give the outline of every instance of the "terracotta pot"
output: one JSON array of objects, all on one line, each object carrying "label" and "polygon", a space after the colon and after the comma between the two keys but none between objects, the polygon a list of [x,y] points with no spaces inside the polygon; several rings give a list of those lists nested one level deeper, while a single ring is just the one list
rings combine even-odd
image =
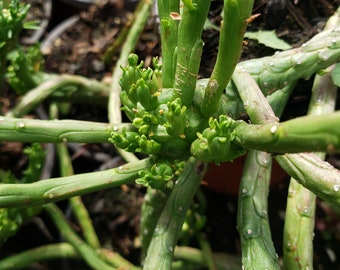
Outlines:
[{"label": "terracotta pot", "polygon": [[[211,164],[206,175],[205,176],[203,181],[203,185],[212,190],[217,192],[222,193],[229,195],[237,195],[239,190],[239,186],[245,161],[245,156],[236,159],[232,162],[227,162],[220,165]],[[280,182],[286,180],[287,176],[286,172],[273,160],[272,172],[271,181],[271,185],[274,185]]]}]

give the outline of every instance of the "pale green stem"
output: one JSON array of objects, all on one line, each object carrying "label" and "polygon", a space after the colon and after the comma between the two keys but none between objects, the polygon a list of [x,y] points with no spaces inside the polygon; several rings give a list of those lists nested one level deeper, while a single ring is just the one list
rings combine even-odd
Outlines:
[{"label": "pale green stem", "polygon": [[[269,124],[257,125],[252,126],[248,124],[240,122],[236,124],[240,130],[236,130],[240,144],[246,147],[251,145],[250,149],[257,149],[276,153],[280,152],[297,151],[326,151],[333,150],[332,144],[338,145],[340,138],[339,120],[340,112],[319,116],[309,116],[297,118],[283,123],[274,123],[272,110],[267,106],[268,111],[262,110],[262,119],[269,122]],[[340,171],[336,169],[313,154],[303,153],[298,154],[293,154],[275,155],[275,158],[281,166],[288,174],[296,179],[302,185],[324,200],[340,204]],[[253,83],[254,88],[238,88],[241,97],[244,103],[263,104],[267,102],[264,96],[261,97],[260,91]],[[253,79],[244,71],[244,80],[248,80],[250,85]],[[306,148],[299,148],[309,140],[309,146]],[[249,112],[251,118],[253,114],[257,117],[255,112]],[[257,110],[255,105],[250,107],[254,110]]]},{"label": "pale green stem", "polygon": [[79,174],[67,177],[53,178],[28,184],[1,184],[0,187],[0,208],[21,207],[27,207],[36,205],[40,205],[61,200],[79,195],[87,194],[96,191],[119,186],[123,184],[133,183],[138,176],[139,170],[146,169],[150,166],[149,159],[146,159],[124,165],[117,168],[104,171]]},{"label": "pale green stem", "polygon": [[182,101],[182,105],[189,106],[192,102],[196,85],[200,63],[203,44],[201,37],[204,25],[209,9],[211,0],[198,0],[193,3],[193,1],[188,0],[183,2],[183,8],[178,29],[178,38],[177,57],[175,79],[174,87]]},{"label": "pale green stem", "polygon": [[186,212],[206,170],[206,164],[196,160],[194,158],[190,158],[175,185],[164,207],[154,231],[145,260],[144,269],[151,270],[166,270],[171,269],[172,260],[175,247],[185,218]]},{"label": "pale green stem", "polygon": [[[284,269],[289,270],[313,269],[313,243],[314,231],[315,195],[309,190],[301,185],[293,178],[291,178],[287,202],[285,222],[284,233]],[[332,68],[328,68],[328,73],[322,76],[317,75],[314,80],[311,99],[308,114],[313,115],[320,115],[329,113],[333,111],[335,107],[335,103],[337,92],[337,88],[333,83],[330,74]],[[317,155],[324,160],[325,154],[319,153]]]},{"label": "pale green stem", "polygon": [[[252,150],[248,152],[240,185],[238,209],[238,220],[237,224],[240,235],[242,251],[242,261],[243,269],[247,270],[254,269],[280,269],[277,256],[273,245],[268,218],[268,205],[267,200],[268,196],[272,162],[272,158],[269,153]],[[257,124],[270,123],[274,123],[278,120],[265,97],[254,80],[245,72],[237,67],[236,72],[237,76],[234,76],[234,80],[245,108],[248,113],[252,123]]]},{"label": "pale green stem", "polygon": [[[68,259],[74,259],[78,260],[82,258],[74,247],[70,243],[62,243],[46,245],[29,250],[25,251],[21,253],[10,256],[0,261],[0,269],[4,270],[21,269],[26,267],[37,262],[41,262],[50,260],[61,259],[59,258]],[[123,269],[136,270],[141,269],[131,264],[123,258],[116,253],[105,249],[101,249],[100,254],[104,260],[110,262],[112,265],[119,260],[117,267],[126,267]]]},{"label": "pale green stem", "polygon": [[180,0],[157,0],[160,19],[161,34],[162,70],[162,88],[172,88],[174,85],[176,66],[176,57],[178,30],[180,7]]},{"label": "pale green stem", "polygon": [[247,20],[251,15],[253,4],[253,0],[224,0],[223,17],[221,24],[218,53],[216,62],[212,73],[206,88],[203,102],[201,105],[201,111],[204,116],[208,117],[214,114],[217,110],[222,95],[232,75],[241,53],[242,52],[243,38],[247,25]]},{"label": "pale green stem", "polygon": [[108,264],[100,257],[100,253],[89,245],[76,234],[65,219],[63,214],[56,205],[52,204],[48,204],[44,206],[44,209],[47,213],[67,242],[69,242],[74,248],[81,256],[84,260],[92,269],[103,270],[113,270],[114,268]]},{"label": "pale green stem", "polygon": [[207,264],[208,269],[211,270],[217,270],[217,267],[213,257],[213,254],[209,243],[205,236],[201,233],[199,233],[196,237],[198,241],[203,254],[202,254]]},{"label": "pale green stem", "polygon": [[[86,240],[92,247],[96,249],[100,248],[100,243],[98,238],[92,225],[92,222],[88,212],[80,197],[76,196],[69,199],[74,213],[79,223],[83,233]],[[59,161],[60,174],[62,177],[74,175],[74,172],[71,159],[68,151],[66,143],[60,143],[56,144],[56,148]],[[58,119],[58,109],[56,104],[51,104],[50,109],[50,118],[54,119]]]},{"label": "pale green stem", "polygon": [[[204,257],[203,252],[199,249],[194,248],[190,247],[176,246],[174,256],[175,259],[187,261],[194,263],[198,265],[206,266],[207,268],[207,262]],[[237,270],[241,269],[241,262],[240,258],[236,255],[232,255],[223,253],[214,253],[213,255],[213,259],[217,266],[217,269],[222,270]]]},{"label": "pale green stem", "polygon": [[168,199],[171,193],[170,190],[159,190],[148,188],[145,196],[144,197],[144,201],[142,207],[142,211],[140,227],[140,231],[142,255],[141,256],[143,262],[146,256],[147,252],[149,246],[154,232],[159,218]]},{"label": "pale green stem", "polygon": [[242,252],[242,269],[246,270],[269,269],[280,269],[277,256],[273,245],[268,218],[268,205],[267,201],[268,195],[272,160],[270,154],[263,152],[253,150],[248,152],[240,185],[238,209],[238,219],[237,226],[240,233]]},{"label": "pale green stem", "polygon": [[319,116],[306,116],[297,118],[284,122],[259,125],[251,125],[244,122],[234,122],[234,128],[236,135],[236,142],[246,149],[255,149],[279,154],[284,153],[315,152],[323,151],[332,153],[336,152],[340,152],[340,128],[339,124],[340,120],[340,112],[336,112],[325,115]]},{"label": "pale green stem", "polygon": [[80,143],[103,143],[107,142],[111,135],[111,132],[121,130],[124,128],[130,129],[132,124],[113,124],[99,123],[87,121],[71,120],[39,120],[24,118],[17,119],[19,118],[4,117],[0,116],[0,141],[36,142],[41,143],[77,142]]},{"label": "pale green stem", "polygon": [[56,244],[47,245],[39,247],[17,254],[8,257],[4,259],[0,260],[0,269],[4,270],[17,269],[22,269],[34,263],[39,262],[50,260],[63,258],[66,259],[70,258],[71,259],[75,258],[79,260],[79,256],[77,252],[73,247],[73,246],[68,243],[62,243]]},{"label": "pale green stem", "polygon": [[95,80],[85,78],[81,76],[71,75],[64,74],[59,76],[53,75],[47,80],[43,82],[23,96],[19,103],[5,116],[12,117],[21,117],[26,114],[30,112],[43,102],[47,98],[53,95],[60,96],[65,96],[70,98],[74,97],[76,100],[77,93],[81,93],[82,96],[84,92],[88,93],[84,97],[88,96],[93,102],[97,100],[101,102],[102,97],[107,96],[107,92],[108,87],[106,84],[99,82]]},{"label": "pale green stem", "polygon": [[[100,248],[100,243],[98,238],[92,225],[92,222],[89,214],[85,206],[82,201],[80,196],[76,196],[69,199],[74,213],[78,221],[83,233],[84,237],[89,245],[95,249]],[[59,165],[61,173],[61,176],[70,176],[74,174],[72,164],[67,148],[66,144],[62,143],[56,145],[57,150],[57,154],[59,158]]]},{"label": "pale green stem", "polygon": [[140,5],[137,9],[139,11],[134,13],[134,20],[132,24],[129,32],[124,43],[118,60],[114,69],[112,77],[112,81],[109,99],[108,106],[108,115],[110,123],[121,123],[122,119],[121,116],[120,105],[120,96],[121,88],[119,84],[119,81],[122,75],[122,71],[121,66],[126,66],[129,53],[132,53],[135,47],[147,21],[149,16],[153,0],[141,0]]}]

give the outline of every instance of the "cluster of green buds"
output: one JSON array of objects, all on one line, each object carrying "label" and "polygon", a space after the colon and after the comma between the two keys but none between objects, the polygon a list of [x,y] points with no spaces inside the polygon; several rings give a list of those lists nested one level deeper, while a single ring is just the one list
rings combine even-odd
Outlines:
[{"label": "cluster of green buds", "polygon": [[[200,103],[196,98],[193,104],[186,106],[182,105],[181,95],[176,88],[162,88],[162,81],[161,66],[156,58],[153,63],[155,69],[143,68],[143,62],[139,62],[137,55],[131,54],[128,59],[128,65],[124,68],[120,83],[122,90],[120,95],[123,106],[123,110],[131,121],[133,128],[126,128],[113,132],[110,141],[118,147],[130,152],[139,152],[148,155],[155,156],[161,159],[176,160],[183,160],[192,155],[202,161],[219,163],[232,160],[246,152],[234,142],[235,137],[232,126],[235,121],[222,114],[217,120],[213,118],[209,120],[200,113],[199,106],[194,106]],[[152,186],[158,186],[159,180],[145,172],[144,179],[149,179],[139,181]],[[162,174],[169,175],[173,165],[163,165],[156,169],[161,170]],[[151,175],[160,175],[155,168]],[[149,181],[152,177],[156,181]],[[161,179],[166,182],[170,179]]]},{"label": "cluster of green buds", "polygon": [[236,135],[233,126],[235,121],[225,115],[221,115],[219,119],[211,118],[209,120],[209,128],[207,128],[201,133],[197,133],[198,138],[192,143],[191,147],[191,151],[194,156],[202,161],[220,163],[220,162],[231,161],[237,157],[245,154],[245,150],[235,143],[234,142]]},{"label": "cluster of green buds", "polygon": [[42,72],[43,57],[40,49],[40,45],[36,44],[24,49],[25,48],[20,47],[8,53],[7,58],[10,63],[7,68],[6,76],[10,85],[18,94],[22,95],[26,93],[30,90],[38,85],[47,75]]},{"label": "cluster of green buds", "polygon": [[[0,246],[5,243],[8,238],[16,234],[23,222],[31,217],[36,216],[41,210],[41,206],[36,207],[18,208],[0,208]],[[28,167],[24,170],[22,179],[20,181],[11,173],[0,170],[0,175],[1,183],[11,184],[22,183],[30,183],[34,181],[39,178],[41,173],[45,156],[45,152],[40,144],[33,144],[33,145],[24,149],[24,153],[28,155]]]},{"label": "cluster of green buds", "polygon": [[167,159],[159,158],[155,157],[151,161],[153,164],[149,170],[141,170],[139,173],[140,178],[136,179],[136,183],[156,189],[163,189],[161,190],[171,189],[175,183],[175,181],[183,170],[185,163],[184,161],[178,160],[171,161]]},{"label": "cluster of green buds", "polygon": [[161,77],[161,66],[158,61],[154,58],[154,71],[150,68],[143,68],[143,62],[138,64],[138,59],[137,55],[131,54],[128,59],[128,63],[127,67],[123,68],[123,73],[120,83],[122,90],[120,97],[123,104],[123,110],[131,121],[135,130],[122,129],[121,131],[113,132],[110,141],[121,148],[131,152],[140,152],[149,155],[156,155],[160,157],[174,159],[186,159],[190,154],[190,146],[192,141],[196,139],[196,134],[199,130],[203,130],[207,125],[206,121],[196,108],[183,106],[180,97],[174,88],[162,88]]},{"label": "cluster of green buds", "polygon": [[18,0],[11,1],[0,1],[0,50],[0,57],[4,57],[16,44],[18,36],[24,25],[24,19],[25,19],[30,6],[24,4],[20,4]]}]

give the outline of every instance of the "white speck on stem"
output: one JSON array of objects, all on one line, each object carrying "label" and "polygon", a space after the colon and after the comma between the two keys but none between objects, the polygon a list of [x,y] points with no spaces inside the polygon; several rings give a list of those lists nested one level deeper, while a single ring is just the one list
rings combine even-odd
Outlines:
[{"label": "white speck on stem", "polygon": [[243,188],[242,191],[243,194],[247,193],[249,191],[245,188]]},{"label": "white speck on stem", "polygon": [[253,233],[252,229],[248,229],[247,232],[248,235],[251,235]]},{"label": "white speck on stem", "polygon": [[277,127],[278,126],[274,125],[270,128],[270,132],[273,134],[277,131]]},{"label": "white speck on stem", "polygon": [[116,131],[120,130],[119,129],[119,127],[118,126],[114,126],[113,130]]},{"label": "white speck on stem", "polygon": [[340,189],[340,184],[336,185],[333,186],[334,191],[338,192]]},{"label": "white speck on stem", "polygon": [[17,126],[19,127],[17,128],[24,128],[25,127],[25,123],[23,122],[19,122]]}]

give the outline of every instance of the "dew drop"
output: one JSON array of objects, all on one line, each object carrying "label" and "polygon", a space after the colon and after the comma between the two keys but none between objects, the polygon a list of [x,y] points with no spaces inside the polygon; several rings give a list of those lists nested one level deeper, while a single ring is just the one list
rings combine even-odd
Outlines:
[{"label": "dew drop", "polygon": [[120,130],[119,129],[119,127],[118,126],[114,126],[113,130],[116,131]]},{"label": "dew drop", "polygon": [[333,188],[337,193],[340,189],[340,185],[334,185]]},{"label": "dew drop", "polygon": [[24,122],[20,122],[17,124],[18,128],[24,128],[25,127],[25,123]]},{"label": "dew drop", "polygon": [[243,194],[245,194],[249,191],[245,188],[243,188],[242,191]]},{"label": "dew drop", "polygon": [[251,235],[253,233],[252,229],[248,229],[247,232],[248,235]]},{"label": "dew drop", "polygon": [[273,134],[277,131],[277,127],[278,126],[274,125],[270,128],[270,132]]}]

